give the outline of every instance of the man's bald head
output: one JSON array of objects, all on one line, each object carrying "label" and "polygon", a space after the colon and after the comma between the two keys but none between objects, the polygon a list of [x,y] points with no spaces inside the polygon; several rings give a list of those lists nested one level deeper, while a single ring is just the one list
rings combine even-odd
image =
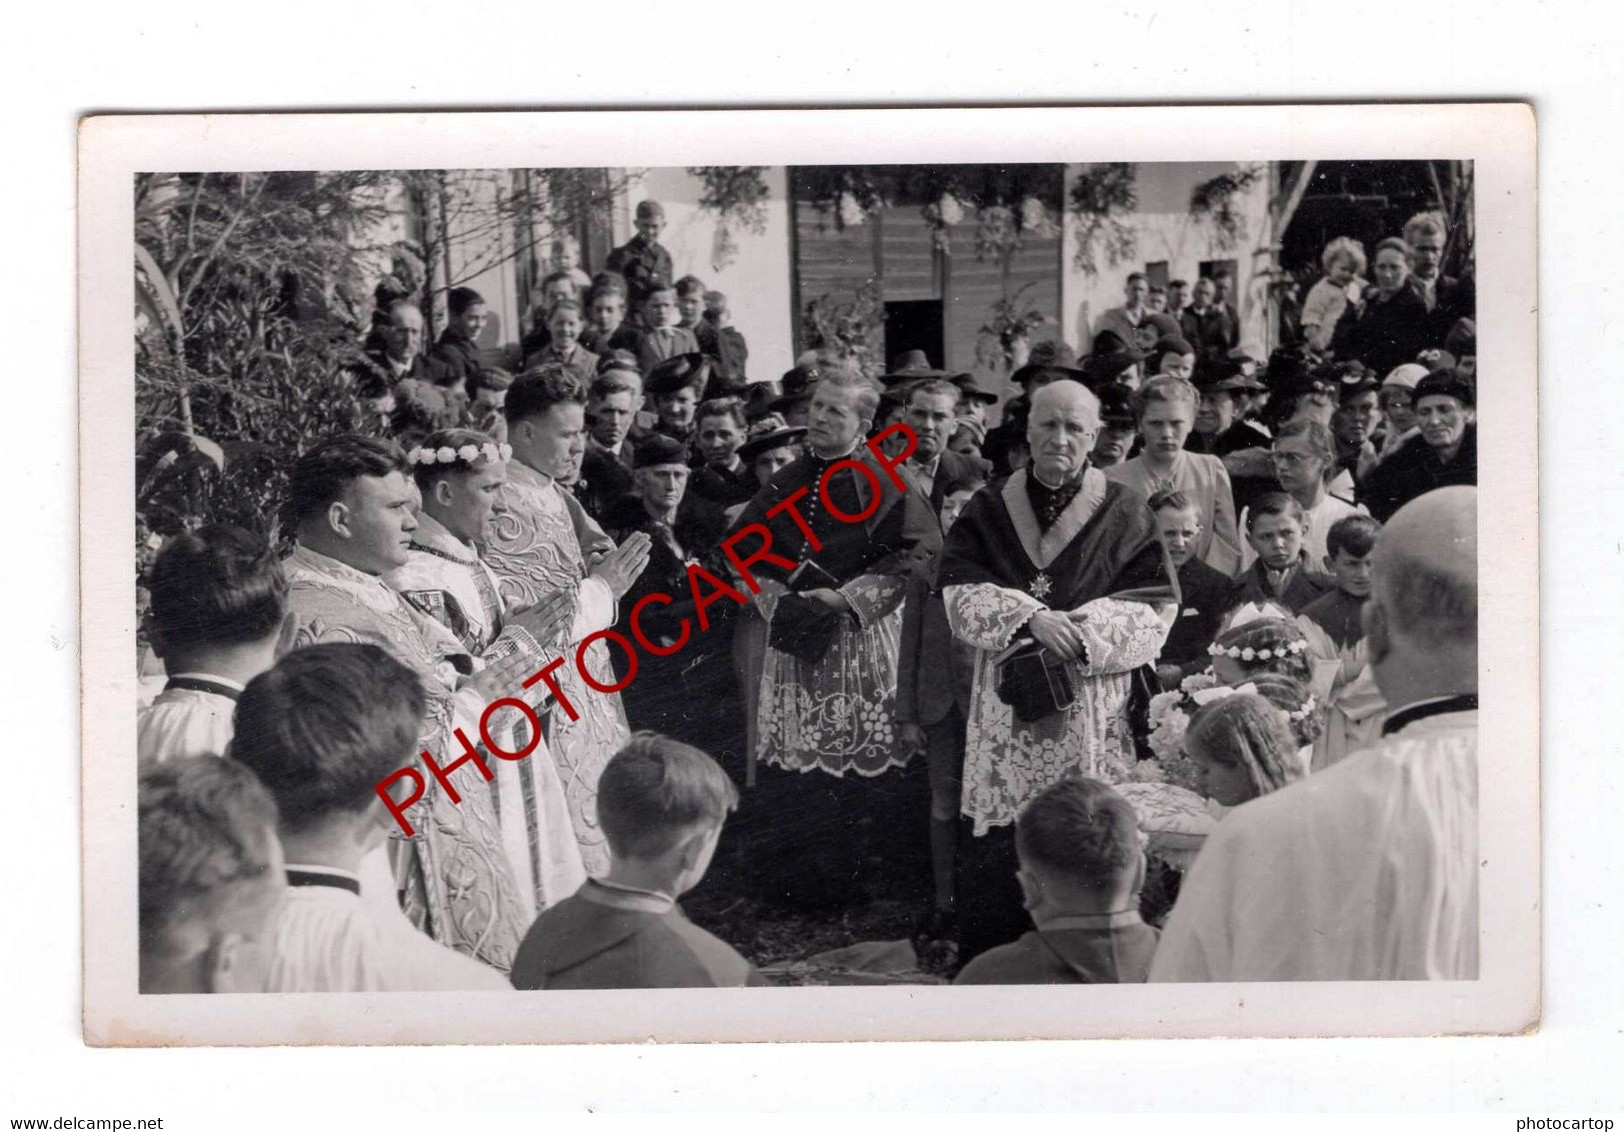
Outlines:
[{"label": "man's bald head", "polygon": [[1373,557],[1373,602],[1381,607],[1389,632],[1428,648],[1475,648],[1478,634],[1476,501],[1476,487],[1460,486],[1437,489],[1422,495],[1399,510],[1385,526]]}]

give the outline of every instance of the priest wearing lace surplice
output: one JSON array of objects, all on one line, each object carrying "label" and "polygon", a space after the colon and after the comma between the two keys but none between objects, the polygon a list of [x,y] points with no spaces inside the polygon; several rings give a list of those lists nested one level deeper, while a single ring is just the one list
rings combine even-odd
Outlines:
[{"label": "priest wearing lace surplice", "polygon": [[[804,904],[833,905],[855,898],[865,850],[860,833],[898,826],[887,818],[911,797],[924,798],[925,785],[904,778],[901,771],[914,752],[896,739],[895,714],[901,622],[909,575],[933,560],[940,547],[940,526],[929,504],[929,489],[910,478],[895,483],[861,442],[877,408],[878,390],[856,371],[830,369],[817,384],[808,413],[808,452],[778,472],[745,508],[734,528],[743,535],[755,523],[772,530],[774,551],[803,566],[786,576],[769,570],[753,600],[770,628],[760,686],[756,757],[770,769],[745,804],[771,824],[774,844],[760,872],[776,886],[772,895]],[[792,503],[804,520],[804,529],[785,512]]]},{"label": "priest wearing lace surplice", "polygon": [[[960,854],[961,958],[1016,937],[1025,927],[1013,845],[1013,821],[1026,802],[1067,775],[1082,775],[1111,784],[1125,780],[1136,760],[1125,713],[1132,670],[1155,660],[1165,638],[1175,599],[1147,501],[1086,463],[1099,427],[1098,400],[1074,381],[1061,381],[1040,389],[1032,400],[1027,435],[1032,464],[990,485],[973,498],[947,537],[939,578],[953,634],[977,649],[963,776],[962,812],[970,827]],[[1071,703],[1047,709],[1031,707],[1044,664],[1058,669],[1072,690]],[[1024,641],[1034,642],[1027,666],[1012,677],[1001,662]],[[1018,714],[1007,699],[1027,700]]]}]

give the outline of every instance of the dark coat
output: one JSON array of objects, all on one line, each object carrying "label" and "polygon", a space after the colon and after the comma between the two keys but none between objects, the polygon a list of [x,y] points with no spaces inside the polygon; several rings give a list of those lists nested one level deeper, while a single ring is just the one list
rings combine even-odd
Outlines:
[{"label": "dark coat", "polygon": [[1378,521],[1385,522],[1403,505],[1429,491],[1446,486],[1477,485],[1476,424],[1467,424],[1455,457],[1447,465],[1441,462],[1433,448],[1418,434],[1372,469],[1358,488],[1358,498]]},{"label": "dark coat", "polygon": [[[621,457],[590,443],[582,461],[581,476],[571,487],[572,493],[590,515],[602,524],[620,500],[630,495],[633,488],[633,475],[630,467]],[[630,444],[623,444],[623,451]]]},{"label": "dark coat", "polygon": [[634,236],[628,243],[612,250],[607,259],[607,270],[619,273],[626,280],[628,291],[628,315],[640,318],[644,302],[653,290],[671,286],[673,279],[673,261],[668,251],[656,241],[646,241],[640,236]]},{"label": "dark coat", "polygon": [[1266,568],[1261,558],[1236,577],[1237,590],[1232,604],[1274,602],[1283,605],[1294,614],[1300,612],[1308,604],[1334,588],[1336,580],[1330,575],[1314,570],[1308,560],[1307,551],[1302,551],[1298,566],[1282,593],[1276,594],[1268,584]]},{"label": "dark coat", "polygon": [[1197,313],[1193,307],[1188,307],[1180,314],[1179,323],[1184,339],[1195,348],[1198,358],[1211,359],[1223,359],[1239,340],[1238,328],[1224,307],[1214,303],[1203,313]]},{"label": "dark coat", "polygon": [[747,379],[746,372],[748,346],[742,334],[734,327],[719,327],[708,319],[702,319],[693,329],[701,353],[713,359],[713,370],[704,395],[708,398],[737,395],[743,391]]},{"label": "dark coat", "polygon": [[405,373],[398,375],[390,364],[385,349],[366,351],[364,366],[357,367],[357,385],[362,397],[380,397],[402,380],[415,379],[431,385],[444,386],[454,384],[455,379],[449,367],[437,358],[419,353],[413,357],[411,366]]},{"label": "dark coat", "polygon": [[1433,318],[1419,294],[1412,287],[1403,287],[1385,302],[1370,296],[1360,308],[1349,303],[1333,332],[1332,349],[1337,359],[1358,360],[1382,377],[1399,365],[1413,362],[1421,351],[1434,344],[1431,333]]},{"label": "dark coat", "polygon": [[1197,558],[1193,557],[1177,570],[1182,598],[1176,619],[1156,663],[1177,665],[1187,675],[1203,670],[1210,660],[1207,648],[1215,639],[1224,614],[1235,605],[1239,588],[1237,581]]},{"label": "dark coat", "polygon": [[756,493],[760,485],[751,466],[741,460],[739,467],[735,469],[723,469],[708,465],[697,466],[691,474],[688,490],[690,494],[723,508],[749,501]]},{"label": "dark coat", "polygon": [[444,384],[459,386],[471,397],[478,390],[478,376],[483,369],[477,345],[463,333],[448,327],[441,335],[431,352],[431,356],[447,367],[448,377]]},{"label": "dark coat", "polygon": [[622,322],[611,334],[604,336],[596,328],[589,326],[582,331],[579,341],[581,345],[601,358],[611,352],[617,350],[626,350],[635,356],[640,353],[643,339],[642,332],[629,322]]}]

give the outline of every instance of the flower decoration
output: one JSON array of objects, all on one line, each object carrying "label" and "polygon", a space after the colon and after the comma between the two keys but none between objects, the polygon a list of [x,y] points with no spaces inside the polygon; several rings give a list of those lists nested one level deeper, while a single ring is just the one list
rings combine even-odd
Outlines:
[{"label": "flower decoration", "polygon": [[1244,691],[1255,691],[1255,686],[1245,685],[1234,689],[1218,685],[1211,673],[1199,673],[1186,678],[1176,690],[1160,693],[1152,697],[1148,706],[1149,735],[1148,743],[1155,756],[1148,768],[1143,762],[1131,772],[1135,780],[1165,782],[1199,791],[1200,773],[1193,760],[1183,750],[1183,739],[1195,710],[1203,703]]},{"label": "flower decoration", "polygon": [[425,465],[465,463],[471,466],[483,459],[492,462],[505,462],[510,458],[512,450],[510,445],[487,442],[482,445],[466,444],[454,449],[448,446],[435,448],[419,447],[407,452],[408,465]]},{"label": "flower decoration", "polygon": [[849,192],[842,192],[837,199],[837,217],[842,227],[855,227],[863,224],[866,219],[867,214],[855,196]]},{"label": "flower decoration", "polygon": [[1246,661],[1259,660],[1282,659],[1289,655],[1303,652],[1307,647],[1307,640],[1300,638],[1291,642],[1260,650],[1256,650],[1251,647],[1221,646],[1214,642],[1208,649],[1209,654],[1213,656],[1223,655]]},{"label": "flower decoration", "polygon": [[954,226],[960,223],[964,217],[964,209],[962,203],[951,193],[943,193],[937,204],[937,216],[941,224],[948,226]]}]

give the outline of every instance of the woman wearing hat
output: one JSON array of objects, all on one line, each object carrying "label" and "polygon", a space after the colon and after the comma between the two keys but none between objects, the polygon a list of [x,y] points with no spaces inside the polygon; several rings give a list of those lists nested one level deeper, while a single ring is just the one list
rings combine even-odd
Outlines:
[{"label": "woman wearing hat", "polygon": [[1373,469],[1361,487],[1360,496],[1374,517],[1383,522],[1410,500],[1442,486],[1476,485],[1475,386],[1451,370],[1436,370],[1415,385],[1414,404],[1419,433]]}]

